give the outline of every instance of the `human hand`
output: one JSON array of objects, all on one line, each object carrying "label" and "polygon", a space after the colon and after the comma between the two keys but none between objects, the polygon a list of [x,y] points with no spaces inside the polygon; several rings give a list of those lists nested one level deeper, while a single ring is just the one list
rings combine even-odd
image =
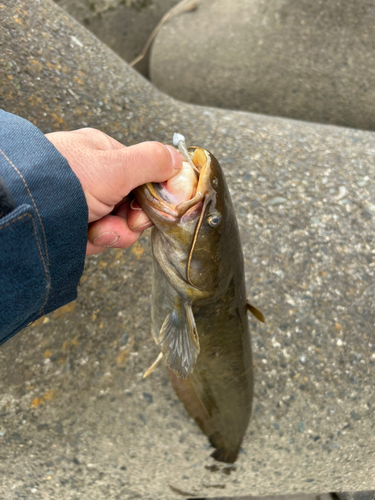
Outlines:
[{"label": "human hand", "polygon": [[89,211],[89,223],[86,255],[99,253],[111,247],[126,248],[132,245],[138,238],[143,230],[152,225],[151,221],[135,201],[132,201],[128,195],[136,187],[148,182],[164,182],[174,175],[183,166],[180,154],[171,146],[155,142],[146,142],[127,147],[98,130],[89,128],[68,132],[57,132],[46,134],[47,138],[66,159],[82,185]]}]

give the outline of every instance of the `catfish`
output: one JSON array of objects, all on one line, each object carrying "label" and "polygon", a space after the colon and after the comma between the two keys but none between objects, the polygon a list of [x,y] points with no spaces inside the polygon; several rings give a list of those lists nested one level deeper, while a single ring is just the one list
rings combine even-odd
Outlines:
[{"label": "catfish", "polygon": [[161,360],[165,360],[173,388],[189,414],[194,419],[215,449],[212,455],[217,461],[234,464],[250,419],[253,395],[252,349],[247,316],[248,309],[260,320],[264,321],[263,314],[246,300],[243,255],[235,212],[222,169],[213,154],[201,147],[186,148],[179,143],[186,155],[182,170],[166,183],[149,183],[137,188],[134,193],[138,202],[154,224],[151,235],[153,258],[151,325],[152,335],[161,352],[144,376],[149,374]]}]

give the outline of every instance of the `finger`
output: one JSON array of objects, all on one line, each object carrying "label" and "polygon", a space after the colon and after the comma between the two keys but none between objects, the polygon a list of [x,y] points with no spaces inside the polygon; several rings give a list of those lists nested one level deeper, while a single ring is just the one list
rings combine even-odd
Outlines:
[{"label": "finger", "polygon": [[88,240],[87,242],[86,251],[86,256],[97,254],[104,252],[108,250],[108,247],[102,247],[94,245]]},{"label": "finger", "polygon": [[97,247],[114,248],[127,248],[133,244],[139,237],[139,232],[133,232],[128,226],[127,220],[115,215],[109,215],[91,224],[88,233],[88,241]]},{"label": "finger", "polygon": [[127,215],[128,221],[128,227],[133,231],[140,232],[145,230],[153,225],[153,223],[142,209],[137,201],[134,198],[130,204],[129,210]]},{"label": "finger", "polygon": [[132,200],[128,199],[121,205],[119,203],[112,214],[128,220],[128,227],[133,231],[140,232],[144,230],[153,225],[150,219],[142,209],[137,201],[133,198]]},{"label": "finger", "polygon": [[106,155],[107,163],[112,170],[111,175],[107,175],[107,183],[110,178],[113,183],[112,188],[116,194],[120,193],[125,196],[136,187],[149,182],[162,182],[167,180],[177,173],[175,172],[182,168],[182,161],[180,153],[171,146],[162,144],[157,142],[146,142],[125,148],[103,152],[101,154]]},{"label": "finger", "polygon": [[112,213],[112,215],[116,215],[125,219],[128,219],[128,216],[131,203],[132,200],[128,199],[123,203],[121,203],[116,206]]}]

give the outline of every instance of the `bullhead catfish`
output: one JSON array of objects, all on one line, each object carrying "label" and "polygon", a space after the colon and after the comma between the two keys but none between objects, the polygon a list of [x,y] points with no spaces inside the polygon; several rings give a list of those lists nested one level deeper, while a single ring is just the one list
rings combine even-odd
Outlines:
[{"label": "bullhead catfish", "polygon": [[188,157],[181,171],[167,183],[143,185],[135,190],[137,200],[154,224],[152,231],[153,270],[152,293],[152,334],[161,351],[156,361],[148,371],[152,371],[161,358],[165,359],[174,389],[187,410],[216,449],[212,455],[216,460],[228,463],[235,461],[250,418],[253,394],[252,356],[247,314],[247,308],[260,320],[264,321],[262,313],[248,303],[246,298],[243,257],[238,227],[232,202],[221,167],[215,157],[204,148],[192,147],[186,151]]}]

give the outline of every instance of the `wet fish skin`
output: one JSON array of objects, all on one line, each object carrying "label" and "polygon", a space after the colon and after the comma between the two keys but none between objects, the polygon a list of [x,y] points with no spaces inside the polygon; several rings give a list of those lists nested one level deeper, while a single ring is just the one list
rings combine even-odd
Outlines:
[{"label": "wet fish skin", "polygon": [[[213,155],[205,150],[196,147],[193,156],[193,162],[200,167],[202,185],[197,187],[203,191],[202,200],[198,202],[195,216],[190,218],[184,214],[163,216],[156,190],[152,191],[151,186],[138,188],[135,196],[155,225],[152,230],[153,266],[152,309],[152,335],[160,346],[160,333],[172,309],[182,309],[186,303],[191,308],[199,343],[199,352],[194,352],[193,343],[185,341],[187,337],[180,333],[182,340],[178,348],[184,352],[180,360],[183,368],[175,370],[176,360],[166,349],[166,359],[172,384],[179,398],[215,448],[213,458],[230,464],[235,461],[250,418],[253,394],[253,379],[250,335],[248,326],[243,257],[238,227],[233,206],[221,167]],[[220,221],[216,228],[211,226],[212,218]]]},{"label": "wet fish skin", "polygon": [[250,419],[253,395],[253,379],[251,345],[246,312],[243,305],[246,301],[245,293],[235,276],[229,285],[227,292],[214,303],[193,307],[201,349],[194,371],[187,379],[178,378],[170,369],[169,374],[174,389],[188,412],[195,420],[216,450],[213,454],[214,459],[228,463],[234,463]]}]

